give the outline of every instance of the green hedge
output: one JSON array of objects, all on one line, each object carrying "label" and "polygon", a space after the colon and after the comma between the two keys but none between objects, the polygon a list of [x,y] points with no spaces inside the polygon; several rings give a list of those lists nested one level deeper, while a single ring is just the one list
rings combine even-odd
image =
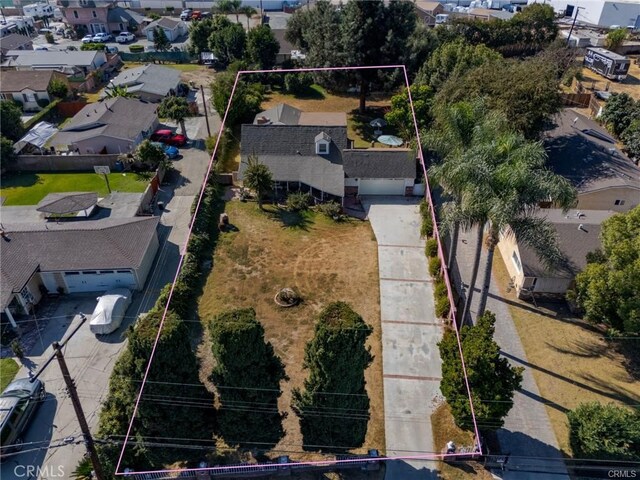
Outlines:
[{"label": "green hedge", "polygon": [[425,253],[429,258],[436,257],[438,253],[438,244],[436,239],[434,238],[429,238],[426,242],[425,249]]},{"label": "green hedge", "polygon": [[422,220],[420,235],[425,238],[433,236],[433,223],[430,208],[428,203],[423,199],[420,205],[420,213]]},{"label": "green hedge", "polygon": [[429,261],[429,273],[434,277],[438,277],[440,276],[441,266],[441,262],[439,258],[437,257],[432,257]]},{"label": "green hedge", "polygon": [[37,114],[28,120],[24,125],[25,129],[27,130],[31,128],[36,124],[41,121],[48,119],[55,113],[56,106],[60,103],[61,99],[56,99],[47,106]]},{"label": "green hedge", "polygon": [[130,45],[129,47],[129,51],[132,53],[140,53],[144,52],[144,47],[145,46],[136,44],[134,45]]},{"label": "green hedge", "polygon": [[105,44],[103,43],[83,43],[80,47],[81,52],[82,51],[104,51],[105,49]]}]

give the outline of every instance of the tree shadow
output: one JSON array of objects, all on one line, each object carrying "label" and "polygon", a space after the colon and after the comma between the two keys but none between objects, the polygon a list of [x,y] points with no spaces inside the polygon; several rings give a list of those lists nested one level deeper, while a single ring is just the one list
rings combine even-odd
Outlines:
[{"label": "tree shadow", "polygon": [[[348,113],[349,115],[354,132],[363,140],[367,142],[375,142],[377,137],[374,132],[377,130],[381,130],[386,135],[397,135],[397,130],[393,127],[389,125],[379,128],[371,126],[370,122],[377,118],[384,118],[384,115],[390,110],[386,107],[374,107],[367,107],[366,112],[362,115],[357,108]],[[377,147],[387,147],[382,144],[378,144]]]},{"label": "tree shadow", "polygon": [[490,452],[495,455],[486,456],[486,467],[496,471],[500,470],[499,456],[508,454],[509,458],[504,469],[512,474],[501,478],[516,478],[520,475],[526,476],[526,472],[537,472],[541,478],[553,478],[557,475],[567,475],[567,471],[563,453],[554,446],[547,444],[524,433],[517,431],[511,431],[503,427],[495,432],[500,448],[500,452]]},{"label": "tree shadow", "polygon": [[[313,85],[306,88],[300,92],[294,94],[295,99],[318,100],[322,100],[326,98],[324,93],[321,89]],[[285,93],[287,92],[282,92]]]},{"label": "tree shadow", "polygon": [[263,211],[273,220],[281,223],[282,228],[286,229],[308,231],[313,223],[312,213],[308,211],[289,211],[278,206],[274,205],[263,205]]},{"label": "tree shadow", "polygon": [[0,179],[0,188],[4,189],[19,188],[29,187],[38,184],[44,183],[44,182],[37,173],[9,173],[1,175],[3,176]]},{"label": "tree shadow", "polygon": [[413,460],[409,461],[405,460],[391,460],[386,462],[385,469],[385,478],[392,478],[406,480],[436,480],[443,479],[437,469],[437,461],[432,460],[428,461]]}]

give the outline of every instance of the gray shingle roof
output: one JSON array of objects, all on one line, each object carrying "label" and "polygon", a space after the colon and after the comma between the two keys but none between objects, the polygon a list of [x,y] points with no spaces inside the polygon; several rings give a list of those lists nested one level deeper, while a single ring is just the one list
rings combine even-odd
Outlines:
[{"label": "gray shingle roof", "polygon": [[134,11],[120,7],[116,7],[109,10],[107,16],[107,21],[110,23],[123,23],[126,27],[130,21],[139,25],[144,22],[145,17],[141,15]]},{"label": "gray shingle roof", "polygon": [[0,92],[7,93],[20,92],[25,89],[30,89],[36,92],[45,92],[49,85],[54,74],[54,70],[45,70],[25,71],[9,70],[2,72],[2,80],[0,83]]},{"label": "gray shingle roof", "polygon": [[49,51],[11,50],[6,55],[10,57],[15,56],[16,58],[9,63],[14,66],[34,66],[42,68],[47,67],[55,68],[67,66],[90,67],[99,56],[103,60],[96,63],[106,63],[106,57],[104,52],[96,51]]},{"label": "gray shingle roof", "polygon": [[416,163],[415,156],[411,149],[357,149],[343,151],[343,161],[345,176],[351,178],[415,178],[416,174]]},{"label": "gray shingle roof", "polygon": [[154,237],[159,217],[144,217],[145,218],[99,220],[95,221],[76,221],[59,223],[15,224],[4,224],[4,237],[0,239],[0,280],[2,291],[0,308],[6,307],[5,301],[10,300],[12,292],[19,292],[38,268],[42,271],[66,271],[104,269],[138,269]]},{"label": "gray shingle roof", "polygon": [[166,17],[162,18],[150,23],[145,27],[144,31],[153,30],[157,26],[171,30],[177,28],[180,24],[185,23],[180,20],[178,20]]},{"label": "gray shingle roof", "polygon": [[274,107],[259,113],[256,116],[253,123],[258,124],[258,120],[264,118],[268,119],[273,125],[298,125],[300,117],[302,112],[298,109],[287,104],[281,103]]},{"label": "gray shingle roof", "polygon": [[610,134],[600,127],[597,123],[574,111],[566,109],[554,118],[555,125],[545,133],[545,147],[549,157],[548,166],[556,173],[565,177],[571,181],[580,193],[603,189],[603,188],[624,186],[640,189],[640,169],[617,149]]},{"label": "gray shingle roof", "polygon": [[86,210],[96,205],[98,200],[96,192],[70,192],[66,193],[51,193],[38,203],[36,210],[42,212],[61,215]]},{"label": "gray shingle roof", "polygon": [[27,44],[32,43],[32,40],[28,37],[24,35],[18,34],[13,33],[1,38],[0,39],[0,48],[4,51],[14,50],[23,45]]},{"label": "gray shingle roof", "polygon": [[169,94],[171,89],[175,90],[180,82],[180,73],[178,70],[153,64],[150,64],[124,70],[109,82],[117,86],[127,86],[130,92],[134,91],[131,87],[136,86],[135,91],[148,93],[161,96],[165,96]]},{"label": "gray shingle roof", "polygon": [[[254,124],[296,125],[319,126],[347,126],[347,117],[345,112],[304,112],[287,104],[281,103],[273,107],[257,114],[254,119]],[[265,118],[269,121],[267,123],[263,122]]]}]

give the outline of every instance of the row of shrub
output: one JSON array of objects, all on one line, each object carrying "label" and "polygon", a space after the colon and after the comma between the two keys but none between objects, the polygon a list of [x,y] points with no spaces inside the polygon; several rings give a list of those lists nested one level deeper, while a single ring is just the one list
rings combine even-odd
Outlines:
[{"label": "row of shrub", "polygon": [[[51,118],[55,113],[55,109],[59,102],[60,103],[61,99],[56,99],[47,105],[39,112],[28,120],[24,125],[25,131],[29,129],[39,122]],[[38,104],[42,107],[43,106],[38,100]]]},{"label": "row of shrub", "polygon": [[101,43],[97,42],[95,43],[84,43],[80,46],[80,50],[83,51],[104,51],[106,46],[104,43]]},{"label": "row of shrub", "polygon": [[144,52],[144,47],[143,45],[135,44],[129,46],[129,51],[132,53],[140,53]]},{"label": "row of shrub", "polygon": [[[312,204],[312,196],[306,192],[293,192],[288,195],[285,206],[286,210],[293,212],[300,212],[309,209]],[[330,218],[337,219],[341,213],[341,205],[334,201],[328,201],[330,202],[321,203],[315,206],[314,209]]]},{"label": "row of shrub", "polygon": [[430,206],[424,199],[420,204],[421,226],[421,235],[427,238],[425,246],[425,253],[428,258],[428,268],[430,275],[436,279],[434,284],[435,311],[437,316],[444,319],[448,318],[451,310],[446,284],[441,274],[442,270],[441,260],[438,255],[438,243],[437,239],[433,237],[433,223]]}]

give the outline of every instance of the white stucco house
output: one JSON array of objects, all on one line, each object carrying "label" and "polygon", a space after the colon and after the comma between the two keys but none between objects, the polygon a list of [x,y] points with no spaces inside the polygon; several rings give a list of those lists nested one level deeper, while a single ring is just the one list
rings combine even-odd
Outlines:
[{"label": "white stucco house", "polygon": [[153,41],[153,32],[156,27],[163,29],[169,41],[172,42],[176,41],[181,37],[186,35],[188,31],[186,23],[180,20],[166,17],[165,17],[150,23],[143,30],[143,32],[149,41]]}]

